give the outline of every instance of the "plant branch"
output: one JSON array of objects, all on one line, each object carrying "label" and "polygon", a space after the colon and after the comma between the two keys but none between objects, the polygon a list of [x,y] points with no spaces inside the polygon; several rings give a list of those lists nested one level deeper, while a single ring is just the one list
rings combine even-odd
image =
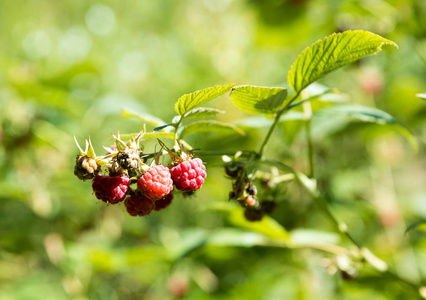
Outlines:
[{"label": "plant branch", "polygon": [[274,122],[271,126],[260,148],[258,153],[259,157],[262,157],[265,147],[269,140],[275,128],[279,122],[279,120],[282,114],[289,109],[290,105],[296,100],[299,95],[301,91],[298,91],[294,96],[282,109],[277,112]]}]

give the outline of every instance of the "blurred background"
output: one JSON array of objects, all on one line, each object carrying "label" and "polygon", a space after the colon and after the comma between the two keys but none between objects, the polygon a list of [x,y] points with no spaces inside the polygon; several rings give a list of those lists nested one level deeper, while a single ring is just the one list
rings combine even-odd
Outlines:
[{"label": "blurred background", "polygon": [[[326,122],[313,123],[316,170],[319,184],[339,218],[346,221],[352,233],[392,266],[400,276],[417,282],[426,276],[426,234],[420,227],[404,235],[405,228],[413,222],[426,220],[426,166],[425,153],[426,131],[426,103],[415,95],[426,91],[426,2],[421,0],[358,1],[344,0],[185,0],[181,1],[159,0],[92,1],[72,0],[0,0],[0,299],[174,299],[182,296],[186,299],[367,299],[416,299],[405,287],[361,265],[350,276],[340,269],[343,263],[335,256],[315,250],[265,246],[265,238],[271,234],[256,225],[252,228],[242,220],[230,220],[229,213],[211,207],[227,203],[232,181],[225,178],[219,158],[205,157],[209,175],[202,189],[192,198],[176,197],[169,208],[142,218],[129,217],[122,205],[104,205],[93,196],[90,182],[81,182],[72,174],[77,152],[73,136],[81,143],[90,135],[97,154],[112,143],[111,134],[139,132],[144,125],[139,119],[122,118],[121,108],[152,114],[170,123],[174,113],[173,105],[181,95],[210,86],[235,82],[269,86],[284,85],[290,65],[304,48],[331,33],[351,29],[369,30],[396,42],[400,50],[386,48],[380,54],[366,58],[331,74],[320,82],[343,92],[348,102],[383,109],[410,128],[418,140],[420,149],[416,154],[400,133],[383,126]],[[301,187],[291,182],[283,185],[275,198],[280,203],[272,218],[287,230],[301,239],[326,241],[350,248],[350,244],[331,233],[333,229]],[[302,125],[297,122],[285,122],[275,132],[266,155],[283,161],[306,172],[306,144]],[[242,127],[248,134],[244,137],[213,134],[191,136],[190,143],[204,150],[226,150],[257,149],[267,129]],[[219,119],[229,122],[250,116],[237,111],[224,96],[212,102],[211,106],[228,111]]]}]

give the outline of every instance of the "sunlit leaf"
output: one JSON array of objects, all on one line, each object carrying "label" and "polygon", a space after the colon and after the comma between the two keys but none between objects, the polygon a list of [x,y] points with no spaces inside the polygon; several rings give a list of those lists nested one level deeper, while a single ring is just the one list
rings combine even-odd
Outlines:
[{"label": "sunlit leaf", "polygon": [[188,112],[194,108],[214,99],[223,94],[229,91],[233,86],[237,85],[237,83],[226,85],[220,85],[203,89],[189,94],[186,94],[179,98],[175,105],[175,110],[179,115],[183,115]]},{"label": "sunlit leaf", "polygon": [[336,244],[340,241],[340,237],[337,233],[322,231],[311,229],[299,229],[291,231],[290,235],[291,233],[292,242],[296,245],[300,246],[304,245],[321,244],[327,243],[332,244]]},{"label": "sunlit leaf", "polygon": [[208,108],[200,107],[191,110],[184,115],[185,118],[200,118],[213,117],[217,115],[218,114],[222,114],[226,112],[213,108]]},{"label": "sunlit leaf", "polygon": [[199,121],[188,124],[182,127],[180,134],[181,138],[189,134],[199,133],[206,132],[232,132],[237,133],[241,135],[245,135],[244,131],[232,124],[224,123],[212,120],[202,120],[204,121]]},{"label": "sunlit leaf", "polygon": [[255,114],[273,114],[278,111],[287,96],[287,91],[285,88],[277,87],[265,87],[245,85],[233,89],[230,95],[230,101],[239,109],[245,112]]},{"label": "sunlit leaf", "polygon": [[232,228],[223,228],[216,231],[211,234],[209,238],[207,243],[208,245],[223,246],[251,247],[255,246],[264,245],[268,245],[269,243],[268,239],[263,235],[258,233]]},{"label": "sunlit leaf", "polygon": [[299,92],[305,88],[310,84],[321,78],[328,73],[338,68],[348,64],[366,56],[379,52],[382,46],[387,44],[397,47],[395,43],[380,36],[367,31],[357,30],[353,30],[331,35],[323,39],[318,41],[311,46],[305,49],[298,57],[291,67],[288,76],[288,82],[290,86],[294,91]]}]

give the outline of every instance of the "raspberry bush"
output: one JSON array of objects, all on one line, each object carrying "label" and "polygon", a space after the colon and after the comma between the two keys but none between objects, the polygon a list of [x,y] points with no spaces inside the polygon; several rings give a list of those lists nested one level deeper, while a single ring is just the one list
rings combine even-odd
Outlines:
[{"label": "raspberry bush", "polygon": [[[297,181],[311,197],[337,231],[353,245],[351,252],[344,250],[344,257],[350,262],[351,270],[342,265],[336,265],[342,274],[354,274],[352,265],[366,264],[382,274],[391,276],[417,292],[421,290],[416,284],[398,276],[385,262],[377,257],[352,235],[346,224],[338,219],[330,209],[317,184],[314,167],[314,146],[312,140],[311,124],[314,119],[343,117],[383,125],[397,126],[415,148],[417,146],[409,130],[384,111],[359,105],[342,104],[327,100],[329,95],[338,95],[337,91],[314,83],[332,71],[366,56],[376,54],[385,45],[397,47],[396,43],[369,32],[357,30],[332,35],[318,41],[303,51],[294,62],[288,74],[288,87],[266,87],[237,83],[215,86],[184,95],[178,99],[174,107],[177,114],[170,122],[165,122],[147,114],[138,114],[139,117],[156,126],[151,133],[144,129],[137,134],[125,135],[130,139],[125,141],[118,135],[113,137],[115,142],[105,155],[97,156],[89,139],[86,143],[86,151],[81,150],[76,160],[75,175],[81,180],[93,180],[93,190],[96,198],[112,205],[123,200],[127,211],[132,216],[146,216],[154,210],[159,211],[169,206],[176,194],[191,195],[208,183],[206,168],[202,158],[214,155],[222,157],[224,174],[230,181],[228,199],[241,207],[235,218],[243,227],[262,232],[269,226],[278,232],[273,236],[294,247],[298,246],[280,225],[274,223],[271,216],[285,196],[286,184],[290,181]],[[297,170],[286,163],[266,156],[266,148],[277,126],[286,121],[304,122],[307,152],[307,167]],[[245,135],[237,123],[249,128],[266,124],[267,130],[258,150],[214,151],[207,149],[196,149],[185,139],[188,135],[213,131],[227,131],[239,135]],[[212,118],[222,112],[216,109],[201,106],[227,92],[231,103],[242,112],[259,116],[230,123],[220,122]],[[140,143],[148,139],[157,139],[160,150],[147,152]],[[321,250],[334,254],[337,248],[324,246]],[[171,141],[173,146],[166,147],[165,140]]]}]

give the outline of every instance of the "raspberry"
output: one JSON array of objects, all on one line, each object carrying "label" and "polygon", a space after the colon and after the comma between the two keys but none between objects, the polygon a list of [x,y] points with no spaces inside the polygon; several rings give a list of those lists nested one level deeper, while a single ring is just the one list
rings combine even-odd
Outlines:
[{"label": "raspberry", "polygon": [[155,202],[155,208],[153,208],[157,211],[159,211],[165,208],[170,205],[173,199],[173,195],[174,194],[170,193],[169,194],[160,199],[156,201]]},{"label": "raspberry", "polygon": [[273,201],[263,201],[261,204],[261,209],[267,214],[272,214],[276,208],[277,207],[277,203]]},{"label": "raspberry", "polygon": [[132,216],[144,216],[150,214],[154,208],[154,204],[153,200],[143,196],[139,196],[135,194],[131,196],[126,198],[124,202],[127,212]]},{"label": "raspberry", "polygon": [[79,179],[84,181],[85,180],[94,178],[97,173],[99,172],[99,168],[95,160],[96,159],[81,155],[78,155],[76,159],[76,164],[74,168],[74,175],[76,175]]},{"label": "raspberry", "polygon": [[191,160],[182,162],[182,163],[172,168],[170,172],[174,183],[177,189],[183,191],[187,191],[200,189],[207,175],[205,169],[205,167],[201,159],[197,158]]},{"label": "raspberry", "polygon": [[161,165],[156,165],[151,168],[139,178],[137,184],[143,195],[155,201],[156,200],[160,199],[170,193],[173,189],[173,181],[172,181],[169,169],[165,166]]},{"label": "raspberry", "polygon": [[249,195],[245,201],[245,205],[248,206],[252,207],[256,205],[257,203],[256,199],[255,197],[250,195],[250,197]]},{"label": "raspberry", "polygon": [[129,178],[125,176],[119,177],[121,176],[112,176],[96,175],[93,181],[92,188],[95,193],[95,197],[107,203],[115,204],[123,200],[128,190]]},{"label": "raspberry", "polygon": [[254,208],[248,207],[247,206],[244,212],[244,215],[247,220],[250,221],[254,222],[255,221],[259,221],[263,218],[264,214],[262,210]]}]

